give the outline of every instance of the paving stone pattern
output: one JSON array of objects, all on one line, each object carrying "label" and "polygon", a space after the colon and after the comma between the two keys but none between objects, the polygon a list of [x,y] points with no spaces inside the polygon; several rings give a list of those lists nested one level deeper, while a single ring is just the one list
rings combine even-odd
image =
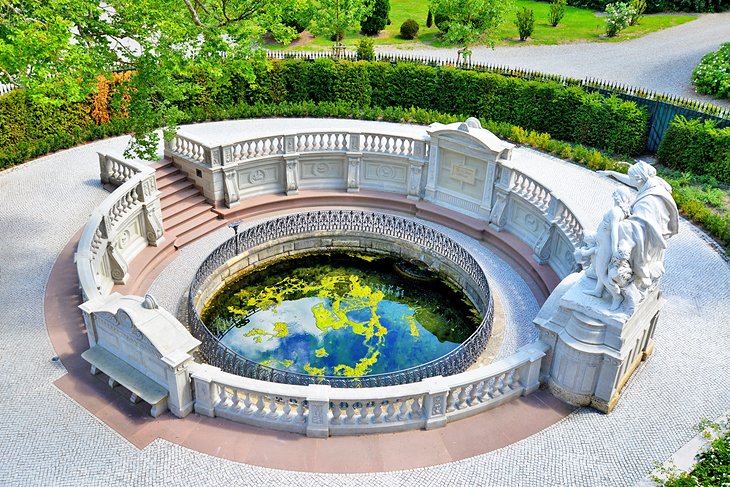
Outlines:
[{"label": "paving stone pattern", "polygon": [[[375,474],[338,475],[291,472],[244,465],[203,455],[160,439],[139,451],[55,388],[51,383],[65,372],[62,366],[50,361],[54,353],[46,334],[42,300],[49,273],[58,253],[85,222],[93,208],[108,194],[99,187],[96,151],[121,150],[126,140],[116,138],[54,154],[0,174],[0,334],[0,408],[0,483],[13,486],[42,485],[294,485],[552,485],[609,486],[632,485],[647,475],[656,460],[663,461],[695,435],[693,427],[701,417],[713,418],[730,409],[730,376],[727,372],[730,337],[730,266],[684,221],[679,234],[671,240],[666,256],[667,271],[662,285],[667,302],[656,332],[656,351],[630,381],[616,410],[608,416],[583,408],[544,431],[501,450],[457,462],[427,468]],[[580,216],[603,213],[609,204],[608,192],[613,184],[587,170],[524,151],[536,157],[524,159],[524,170],[539,174]],[[199,259],[205,252],[193,257],[194,247],[189,247],[178,259]],[[524,322],[524,316],[513,316],[514,322]]]}]

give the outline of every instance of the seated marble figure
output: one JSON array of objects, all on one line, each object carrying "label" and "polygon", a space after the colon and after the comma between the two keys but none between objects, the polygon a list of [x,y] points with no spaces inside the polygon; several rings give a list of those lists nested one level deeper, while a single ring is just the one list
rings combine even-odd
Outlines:
[{"label": "seated marble figure", "polygon": [[632,203],[628,190],[620,188],[613,192],[614,206],[605,215],[594,236],[584,239],[584,246],[575,252],[576,259],[585,263],[589,258],[591,272],[586,272],[587,276],[596,279],[596,287],[586,293],[601,298],[606,290],[612,299],[608,309],[615,310],[622,306],[627,313],[631,314],[648,290],[653,289],[664,272],[664,252],[667,246],[667,240],[678,232],[678,211],[671,194],[671,187],[662,179],[656,175],[656,171],[650,164],[640,161],[630,167],[627,175],[612,171],[599,171],[637,189],[638,193]]}]

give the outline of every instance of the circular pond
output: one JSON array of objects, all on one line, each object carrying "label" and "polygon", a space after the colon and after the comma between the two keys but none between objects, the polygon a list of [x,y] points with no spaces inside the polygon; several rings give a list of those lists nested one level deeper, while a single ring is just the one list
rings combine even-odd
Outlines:
[{"label": "circular pond", "polygon": [[313,376],[335,376],[356,377],[395,372],[430,362],[450,352],[471,336],[481,322],[481,315],[465,294],[451,283],[420,265],[383,255],[331,252],[324,254],[307,254],[282,260],[248,273],[226,285],[204,308],[202,319],[211,332],[218,336],[222,344],[244,357],[265,366]]},{"label": "circular pond", "polygon": [[493,301],[484,271],[471,254],[451,238],[430,227],[405,218],[372,212],[331,210],[285,215],[248,228],[214,250],[201,264],[191,285],[188,303],[188,322],[191,333],[202,342],[199,351],[201,359],[227,372],[261,380],[295,384],[328,384],[335,387],[376,387],[415,382],[436,375],[449,375],[465,371],[485,349],[491,333]]}]

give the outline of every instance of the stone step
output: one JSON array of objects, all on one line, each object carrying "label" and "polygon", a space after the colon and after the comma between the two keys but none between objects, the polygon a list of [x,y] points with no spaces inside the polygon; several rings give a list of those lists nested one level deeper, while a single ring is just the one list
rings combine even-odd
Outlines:
[{"label": "stone step", "polygon": [[181,172],[178,168],[171,164],[155,170],[155,176],[158,181],[164,177],[173,174]]},{"label": "stone step", "polygon": [[165,217],[163,212],[163,220],[165,229],[177,234],[175,229],[180,225],[205,213],[210,213],[209,217],[216,218],[215,214],[211,212],[212,206],[204,202],[199,202],[199,203],[191,205],[187,207],[173,216],[169,217]]},{"label": "stone step", "polygon": [[192,182],[188,181],[188,185],[181,182],[175,184],[183,185],[183,187],[174,191],[170,190],[167,194],[163,193],[161,200],[161,208],[164,209],[174,204],[193,196],[200,195],[199,191],[193,186]]},{"label": "stone step", "polygon": [[212,232],[225,225],[227,222],[221,219],[212,219],[203,224],[195,226],[183,234],[180,234],[176,239],[174,243],[175,248],[178,249]]},{"label": "stone step", "polygon": [[208,222],[216,219],[216,215],[211,212],[207,212],[188,218],[171,228],[167,229],[167,232],[178,238],[191,230]]},{"label": "stone step", "polygon": [[213,207],[207,203],[205,198],[199,194],[198,195],[194,195],[165,207],[161,209],[164,222],[184,211],[201,203],[207,204],[209,209]]},{"label": "stone step", "polygon": [[170,174],[160,177],[158,176],[156,180],[158,189],[161,191],[165,188],[177,182],[183,181],[187,180],[186,175],[178,170]]},{"label": "stone step", "polygon": [[157,171],[157,170],[169,167],[174,167],[171,159],[163,158],[163,159],[150,165],[149,167]]}]

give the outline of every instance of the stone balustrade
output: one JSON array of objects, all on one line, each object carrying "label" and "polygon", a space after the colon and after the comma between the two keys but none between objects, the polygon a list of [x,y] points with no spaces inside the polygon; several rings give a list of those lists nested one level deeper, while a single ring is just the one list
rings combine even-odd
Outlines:
[{"label": "stone balustrade", "polygon": [[549,347],[540,341],[521,348],[509,358],[478,369],[446,377],[439,376],[428,378],[416,383],[389,387],[345,389],[316,384],[303,386],[266,382],[226,373],[211,365],[197,364],[191,366],[191,375],[195,392],[195,412],[212,417],[221,417],[238,422],[283,431],[294,432],[316,437],[402,431],[414,429],[431,429],[444,426],[449,422],[495,407],[513,398],[531,393],[538,388],[540,367]]},{"label": "stone balustrade", "polygon": [[110,155],[99,154],[101,181],[106,185],[116,188],[94,211],[82,232],[75,258],[80,285],[84,299],[89,300],[109,293],[113,285],[125,283],[128,277],[128,263],[148,245],[157,246],[163,239],[162,217],[160,206],[160,192],[157,190],[154,171],[146,166]]},{"label": "stone balustrade", "polygon": [[165,152],[198,186],[209,201],[232,208],[247,198],[269,194],[295,195],[301,190],[345,190],[349,192],[364,190],[384,191],[401,195],[412,201],[428,201],[489,222],[498,231],[505,230],[515,234],[532,248],[536,262],[549,265],[561,279],[575,270],[573,250],[582,241],[582,225],[553,191],[513,167],[511,156],[512,145],[500,140],[474,122],[448,125],[434,124],[421,137],[405,136],[395,133],[349,130],[343,121],[341,129],[311,130],[258,136],[218,146],[198,141],[181,133],[167,143]]},{"label": "stone balustrade", "polygon": [[[583,378],[595,364],[586,360],[568,363],[569,354],[563,352],[555,359],[556,348],[566,342],[559,330],[549,329],[548,316],[564,301],[565,285],[574,275],[573,249],[583,241],[583,226],[557,193],[518,169],[511,161],[512,145],[502,141],[470,119],[461,124],[431,125],[422,137],[364,131],[328,130],[260,135],[225,145],[212,146],[180,134],[166,145],[166,154],[202,189],[209,200],[234,207],[244,198],[270,194],[295,194],[301,189],[337,189],[355,192],[365,189],[390,192],[417,203],[423,201],[452,210],[514,235],[532,248],[535,261],[550,266],[560,278],[566,278],[535,319],[542,332],[541,340],[519,350],[516,354],[485,367],[448,376],[435,375],[416,382],[381,387],[345,389],[314,382],[307,385],[271,382],[230,374],[211,364],[199,364],[184,353],[169,363],[158,357],[171,370],[166,379],[174,413],[184,417],[192,407],[192,388],[195,392],[194,408],[198,413],[270,428],[321,437],[327,436],[438,427],[534,391],[543,380],[570,402],[577,387],[555,371],[567,367]],[[81,236],[76,259],[83,295],[99,310],[105,309],[112,284],[125,281],[127,264],[145,245],[155,245],[163,237],[158,194],[151,169],[110,156],[99,156],[103,182],[117,187],[92,215]],[[612,347],[622,350],[608,358],[611,370],[597,379],[602,388],[615,375],[625,380],[649,347],[644,322],[656,323],[656,309],[647,309],[627,326],[611,331]],[[267,241],[274,228],[265,227],[251,238]],[[199,353],[203,356],[212,354],[213,341],[201,343]],[[86,313],[87,327],[95,323],[91,306]],[[300,213],[302,231],[311,223]],[[221,249],[219,257],[225,262],[230,256]],[[199,286],[204,278],[200,275],[192,285]]]}]

